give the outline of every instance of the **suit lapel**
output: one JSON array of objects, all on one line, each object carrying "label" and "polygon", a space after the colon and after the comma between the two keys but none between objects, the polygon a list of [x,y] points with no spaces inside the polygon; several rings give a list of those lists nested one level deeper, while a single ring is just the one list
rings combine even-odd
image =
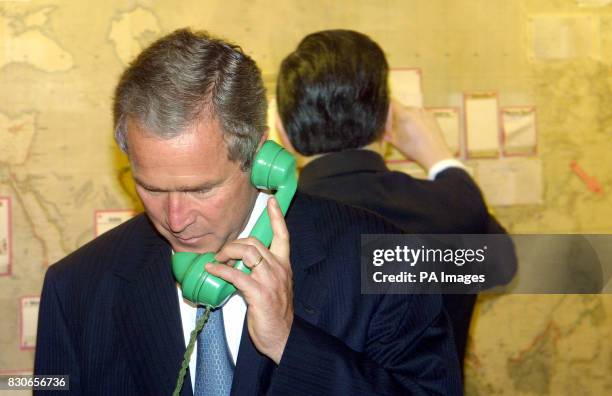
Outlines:
[{"label": "suit lapel", "polygon": [[[146,230],[142,241],[133,241],[134,245],[143,247],[139,257],[132,257],[132,262],[126,262],[116,271],[118,276],[124,280],[120,289],[113,310],[114,319],[118,325],[123,345],[126,349],[126,355],[136,382],[143,393],[154,394],[171,394],[174,389],[185,349],[177,291],[170,264],[170,249],[160,237],[151,230]],[[181,395],[192,395],[191,382],[187,370]]]},{"label": "suit lapel", "polygon": [[[326,255],[313,222],[313,216],[306,201],[310,198],[298,193],[293,201],[286,218],[287,226],[291,236],[291,258],[294,281],[294,308],[295,314],[314,324],[318,321],[321,306],[327,295],[326,291],[319,287],[313,293],[313,278],[310,273],[311,267],[325,259]],[[275,366],[272,360],[258,352],[251,340],[248,330],[248,318],[245,318],[232,386],[232,395],[255,394],[266,394]]]},{"label": "suit lapel", "polygon": [[231,395],[250,395],[263,394],[268,387],[271,374],[274,368],[274,364],[272,360],[258,352],[251,340],[248,330],[247,318],[245,318],[241,339],[239,351],[233,378]]},{"label": "suit lapel", "polygon": [[315,224],[315,219],[319,218],[319,214],[312,211],[315,206],[311,204],[311,196],[301,193],[296,195],[296,197],[286,219],[291,241],[291,258],[294,286],[294,313],[314,325],[318,323],[323,305],[327,299],[327,290],[324,286],[328,283],[318,278],[324,272],[317,266],[325,262],[327,254],[326,250],[321,241],[321,235],[322,229]]}]

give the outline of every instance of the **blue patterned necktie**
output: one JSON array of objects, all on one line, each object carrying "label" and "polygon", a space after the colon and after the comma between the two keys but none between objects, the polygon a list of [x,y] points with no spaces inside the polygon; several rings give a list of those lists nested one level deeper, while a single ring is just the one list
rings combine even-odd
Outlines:
[{"label": "blue patterned necktie", "polygon": [[[233,376],[234,365],[227,346],[223,322],[222,309],[216,309],[210,313],[208,320],[198,337],[197,348],[197,358],[194,396],[210,395],[221,396],[226,396],[230,394],[231,387]],[[205,309],[200,307],[197,310],[197,317],[196,322],[204,313]]]}]

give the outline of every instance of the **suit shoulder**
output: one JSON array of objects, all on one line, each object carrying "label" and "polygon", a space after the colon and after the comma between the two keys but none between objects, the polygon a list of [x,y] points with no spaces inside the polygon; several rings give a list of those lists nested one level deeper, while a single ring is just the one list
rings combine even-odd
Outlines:
[{"label": "suit shoulder", "polygon": [[403,172],[397,171],[390,171],[382,174],[388,183],[390,181],[397,183],[387,184],[388,188],[395,186],[401,188],[408,188],[418,186],[435,191],[436,187],[440,187],[444,186],[448,187],[473,190],[479,190],[473,179],[464,169],[457,167],[449,167],[439,172],[434,180],[417,178]]},{"label": "suit shoulder", "polygon": [[314,225],[317,230],[325,234],[329,233],[334,234],[377,234],[402,233],[401,230],[385,219],[374,212],[366,209],[350,205],[334,200],[304,193],[299,193],[296,197],[295,205],[300,207],[300,212],[307,216],[311,216]]}]

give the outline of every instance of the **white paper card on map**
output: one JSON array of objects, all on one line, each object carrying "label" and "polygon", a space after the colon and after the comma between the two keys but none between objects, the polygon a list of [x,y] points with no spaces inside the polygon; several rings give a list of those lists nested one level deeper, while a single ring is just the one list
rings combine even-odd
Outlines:
[{"label": "white paper card on map", "polygon": [[456,157],[460,154],[460,116],[458,108],[450,107],[448,108],[430,108],[426,109],[433,114],[437,121],[443,133],[443,135],[447,144]]},{"label": "white paper card on map", "polygon": [[98,236],[104,233],[126,221],[132,218],[135,214],[134,210],[126,209],[118,209],[116,210],[101,210],[95,211],[95,236]]},{"label": "white paper card on map", "polygon": [[536,153],[537,141],[536,116],[536,109],[532,106],[526,106],[524,107],[506,107],[501,109],[502,126],[503,136],[503,150],[505,155],[532,155]]},{"label": "white paper card on map", "polygon": [[500,206],[504,206],[524,204],[542,204],[542,169],[541,162],[538,158],[528,157],[517,157],[515,158],[501,158],[495,161],[487,160],[482,160],[478,161],[476,169],[476,178],[478,183],[482,190],[486,200],[489,205]]},{"label": "white paper card on map", "polygon": [[11,236],[11,201],[9,197],[0,197],[0,275],[9,275],[11,271],[12,245]]},{"label": "white paper card on map", "polygon": [[406,69],[394,69],[390,70],[389,77],[390,88],[392,97],[396,99],[405,106],[418,107],[423,107],[423,100],[421,80],[421,69],[411,68]]},{"label": "white paper card on map", "polygon": [[499,119],[499,111],[498,98],[496,92],[486,92],[482,93],[466,93],[464,97],[465,124],[467,153],[469,158],[496,157],[499,155],[499,136],[500,132]]},{"label": "white paper card on map", "polygon": [[560,15],[544,15],[531,18],[532,30],[532,57],[537,60],[563,60],[579,58],[586,58],[599,59],[601,51],[600,28],[600,22],[599,17],[591,15],[574,15],[570,16]]},{"label": "white paper card on map", "polygon": [[20,301],[21,308],[20,313],[21,322],[20,341],[20,347],[23,349],[30,349],[35,347],[36,343],[36,339],[38,315],[40,300],[40,296],[29,296],[25,297],[22,297]]}]

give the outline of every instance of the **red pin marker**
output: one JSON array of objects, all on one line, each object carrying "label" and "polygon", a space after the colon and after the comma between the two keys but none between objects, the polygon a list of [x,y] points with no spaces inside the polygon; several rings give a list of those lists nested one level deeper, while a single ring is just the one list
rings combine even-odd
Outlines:
[{"label": "red pin marker", "polygon": [[570,165],[571,169],[581,178],[586,185],[589,190],[595,193],[602,194],[603,191],[601,186],[595,177],[590,176],[579,166],[575,160],[571,160]]}]

